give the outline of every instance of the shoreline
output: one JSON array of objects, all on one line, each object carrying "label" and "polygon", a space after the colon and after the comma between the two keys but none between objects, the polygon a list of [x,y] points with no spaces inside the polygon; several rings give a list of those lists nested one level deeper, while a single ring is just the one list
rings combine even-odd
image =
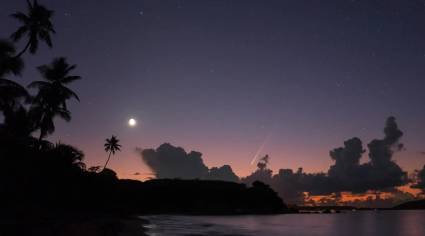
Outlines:
[{"label": "shoreline", "polygon": [[147,230],[146,226],[150,222],[138,216],[118,217],[114,217],[99,217],[82,219],[60,218],[54,218],[15,220],[6,220],[2,219],[0,225],[0,235],[32,235],[55,236],[124,236],[147,236],[146,232]]},{"label": "shoreline", "polygon": [[[34,218],[28,217],[24,219],[14,219],[0,218],[0,235],[32,235],[55,236],[134,236],[147,236],[148,226],[151,222],[145,218],[150,216],[148,215],[142,215],[116,216],[108,216],[72,217],[56,217]],[[158,215],[193,216],[225,216],[248,215],[282,215],[282,213],[278,213],[276,214],[191,214],[160,214]],[[314,212],[299,212],[297,213],[289,213],[292,214],[318,214]]]}]

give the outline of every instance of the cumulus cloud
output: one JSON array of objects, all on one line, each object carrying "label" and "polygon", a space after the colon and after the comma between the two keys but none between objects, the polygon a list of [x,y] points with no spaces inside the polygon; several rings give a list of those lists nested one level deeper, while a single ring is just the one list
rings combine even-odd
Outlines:
[{"label": "cumulus cloud", "polygon": [[208,176],[206,177],[207,179],[216,180],[221,180],[226,181],[237,182],[239,181],[239,177],[234,173],[230,165],[224,165],[221,167],[214,167],[210,169],[209,170]]},{"label": "cumulus cloud", "polygon": [[[386,121],[384,131],[384,137],[380,139],[374,139],[367,145],[369,162],[361,164],[360,160],[366,151],[361,140],[356,137],[346,140],[341,147],[335,148],[329,152],[330,157],[335,163],[329,167],[328,172],[318,173],[305,173],[301,167],[295,171],[288,169],[281,169],[275,174],[268,168],[269,156],[262,157],[257,164],[257,169],[249,176],[239,179],[229,165],[218,167],[208,168],[204,163],[200,152],[192,151],[188,153],[182,148],[167,143],[163,144],[156,149],[139,150],[143,160],[153,172],[156,178],[206,179],[232,181],[250,184],[256,181],[264,182],[274,188],[287,203],[303,204],[310,195],[321,195],[338,196],[342,192],[363,193],[370,191],[387,191],[396,192],[396,187],[404,185],[408,182],[407,172],[403,171],[393,160],[393,154],[404,149],[403,144],[399,142],[404,133],[398,127],[395,117],[389,117]],[[416,188],[425,189],[425,168],[418,172]]]},{"label": "cumulus cloud", "polygon": [[208,167],[205,166],[201,157],[203,155],[199,152],[194,151],[187,153],[182,147],[175,147],[170,144],[166,143],[161,145],[156,149],[147,149],[141,150],[142,159],[152,170],[157,178],[172,178],[193,179],[197,179],[202,178],[207,175],[208,171]]},{"label": "cumulus cloud", "polygon": [[228,164],[221,167],[214,167],[210,169],[204,164],[202,157],[202,153],[196,151],[192,151],[188,153],[181,147],[176,147],[165,142],[156,149],[149,149],[139,150],[143,160],[148,167],[152,170],[156,178],[169,178],[192,179],[205,179],[229,181],[237,182],[239,179]]},{"label": "cumulus cloud", "polygon": [[388,117],[384,130],[385,138],[372,140],[368,145],[370,161],[360,165],[360,159],[365,152],[362,142],[359,138],[352,138],[344,142],[344,146],[336,148],[330,151],[330,157],[335,162],[326,173],[306,173],[300,168],[296,171],[289,169],[280,169],[277,174],[273,175],[271,170],[266,167],[259,168],[249,176],[241,180],[249,184],[257,179],[270,185],[287,201],[291,203],[299,203],[304,201],[306,192],[313,195],[325,195],[342,192],[364,193],[369,190],[386,191],[394,191],[395,187],[406,184],[408,180],[407,175],[392,159],[394,152],[402,150],[405,147],[399,142],[404,133],[398,127],[394,117]]},{"label": "cumulus cloud", "polygon": [[360,160],[362,155],[365,151],[363,148],[362,141],[358,138],[354,137],[344,142],[344,147],[335,148],[330,152],[330,156],[335,162],[328,171],[328,176],[332,185],[332,189],[330,191],[334,192],[347,191],[359,192],[368,190],[364,186],[364,177],[367,171],[365,170],[364,166],[360,165]]},{"label": "cumulus cloud", "polygon": [[293,204],[300,204],[304,202],[306,196],[306,192],[315,195],[327,194],[332,192],[331,189],[328,176],[324,173],[305,173],[301,167],[295,172],[291,169],[280,169],[277,174],[273,175],[272,170],[265,168],[263,169],[258,169],[250,175],[240,180],[246,184],[250,184],[257,180],[261,181],[268,184],[287,202]]},{"label": "cumulus cloud", "polygon": [[403,136],[403,132],[399,129],[394,117],[389,117],[386,122],[386,126],[384,130],[385,136],[383,140],[376,139],[368,144],[370,162],[365,164],[368,180],[366,187],[373,190],[378,190],[386,188],[392,188],[396,186],[400,186],[406,184],[408,180],[407,173],[400,168],[392,159],[394,152],[404,149],[404,145],[399,142],[401,137]]},{"label": "cumulus cloud", "polygon": [[416,182],[412,187],[414,188],[421,189],[424,194],[425,192],[425,164],[422,169],[417,171],[416,176]]}]

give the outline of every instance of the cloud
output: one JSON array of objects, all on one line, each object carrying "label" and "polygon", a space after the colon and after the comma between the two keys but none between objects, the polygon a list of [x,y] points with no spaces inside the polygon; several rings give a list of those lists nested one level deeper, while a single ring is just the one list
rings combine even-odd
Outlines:
[{"label": "cloud", "polygon": [[330,191],[334,192],[347,191],[360,192],[368,190],[364,185],[364,177],[367,171],[365,170],[364,166],[360,165],[360,160],[362,155],[365,151],[363,148],[362,142],[359,138],[355,137],[344,142],[344,147],[336,148],[330,151],[330,155],[331,159],[335,161],[335,164],[331,166],[328,172],[329,182],[333,185]]},{"label": "cloud", "polygon": [[188,153],[181,147],[176,147],[168,143],[164,143],[155,150],[151,149],[137,150],[141,153],[142,159],[145,163],[153,172],[156,178],[170,178],[193,179],[207,179],[239,182],[238,176],[234,173],[232,169],[228,164],[221,167],[214,167],[210,169],[204,164],[202,157],[202,153],[195,151]]},{"label": "cloud", "polygon": [[395,117],[389,117],[386,122],[386,125],[384,131],[385,135],[384,139],[379,140],[375,139],[368,144],[370,162],[365,164],[367,181],[366,186],[373,190],[377,190],[399,186],[406,184],[408,180],[407,173],[400,168],[392,159],[394,152],[404,150],[404,145],[399,142],[401,137],[403,136],[403,132],[398,127]]},{"label": "cloud", "polygon": [[321,205],[334,206],[342,203],[342,204],[355,207],[364,208],[386,208],[394,206],[404,202],[411,201],[416,199],[414,195],[410,193],[398,190],[394,190],[394,191],[381,196],[381,192],[370,191],[363,195],[355,195],[349,194],[350,198],[344,199],[343,194],[337,193],[332,194],[323,196],[316,196],[314,200],[312,199],[307,199],[306,202],[312,205]]},{"label": "cloud", "polygon": [[[403,144],[399,142],[404,133],[398,127],[395,117],[389,117],[386,121],[384,129],[384,137],[380,139],[374,139],[367,145],[369,161],[361,164],[360,160],[366,151],[361,140],[356,137],[346,140],[341,147],[337,147],[329,152],[330,157],[335,163],[329,167],[328,172],[318,173],[305,173],[301,167],[295,171],[288,169],[280,169],[275,175],[268,167],[268,156],[261,158],[257,165],[258,169],[248,176],[240,179],[235,174],[229,165],[218,167],[209,168],[204,164],[201,153],[196,151],[187,152],[182,148],[167,143],[163,144],[156,149],[139,150],[143,160],[153,172],[156,178],[206,179],[232,181],[250,184],[257,180],[270,185],[287,203],[303,204],[310,195],[320,195],[339,196],[340,192],[365,193],[369,191],[389,191],[394,192],[396,187],[408,183],[407,173],[393,161],[393,154],[404,149]],[[425,168],[419,172],[417,188],[425,188]]]},{"label": "cloud", "polygon": [[395,187],[403,185],[408,182],[407,173],[402,170],[392,159],[394,152],[402,150],[405,147],[399,142],[404,133],[398,127],[394,117],[388,117],[384,130],[385,138],[372,140],[368,145],[370,161],[360,165],[360,159],[365,152],[361,140],[355,137],[345,141],[343,147],[339,147],[330,151],[330,157],[335,162],[326,173],[304,173],[301,167],[295,172],[290,169],[280,169],[277,174],[273,175],[270,169],[263,167],[258,169],[249,176],[241,180],[246,183],[251,183],[257,179],[271,185],[280,195],[286,201],[292,203],[302,203],[305,199],[305,192],[314,195],[325,195],[342,192],[364,193],[369,190],[388,191],[393,191]]},{"label": "cloud", "polygon": [[209,173],[207,177],[206,176],[207,179],[216,180],[221,180],[235,182],[239,182],[239,178],[233,171],[230,165],[224,165],[221,167],[214,167],[209,170]]},{"label": "cloud", "polygon": [[201,157],[203,155],[199,152],[194,151],[187,153],[182,147],[175,147],[167,143],[160,145],[156,150],[152,149],[145,149],[141,151],[142,159],[154,173],[157,178],[172,178],[193,179],[197,179],[204,178],[208,173],[208,167],[205,166]]},{"label": "cloud", "polygon": [[412,188],[421,189],[424,194],[425,192],[425,164],[422,169],[417,171],[415,178],[416,177],[415,183],[416,182],[412,187]]}]

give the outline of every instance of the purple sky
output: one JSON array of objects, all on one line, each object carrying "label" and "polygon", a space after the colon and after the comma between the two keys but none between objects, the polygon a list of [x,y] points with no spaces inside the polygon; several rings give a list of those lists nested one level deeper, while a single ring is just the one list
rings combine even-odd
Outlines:
[{"label": "purple sky", "polygon": [[[64,1],[40,0],[39,2],[56,11],[54,22],[57,33],[54,37],[54,47],[51,51],[43,46],[36,56],[25,55],[26,67],[23,77],[16,80],[24,84],[39,78],[34,66],[50,62],[54,57],[65,56],[79,67],[74,72],[84,78],[71,86],[80,95],[81,103],[71,103],[72,123],[58,122],[56,134],[50,138],[75,145],[84,151],[88,165],[102,165],[107,157],[103,149],[104,139],[114,134],[120,139],[124,149],[109,164],[124,178],[135,178],[133,172],[150,173],[134,150],[138,147],[153,148],[165,142],[202,152],[207,166],[231,165],[238,175],[247,175],[255,168],[249,163],[268,135],[262,154],[270,153],[272,169],[304,167],[306,171],[326,171],[331,163],[328,151],[342,145],[344,140],[356,136],[362,139],[364,146],[373,139],[382,137],[385,119],[391,115],[395,116],[401,129],[405,134],[402,140],[408,150],[396,154],[395,159],[406,170],[420,169],[425,163],[425,145],[425,1],[366,0],[310,1],[246,1],[216,0],[205,1],[117,0],[93,1],[82,0]],[[6,38],[16,29],[16,22],[7,16],[13,12],[25,9],[25,1],[3,0],[0,9],[0,20],[1,37]],[[134,128],[128,127],[127,122],[133,116],[140,123]]]}]

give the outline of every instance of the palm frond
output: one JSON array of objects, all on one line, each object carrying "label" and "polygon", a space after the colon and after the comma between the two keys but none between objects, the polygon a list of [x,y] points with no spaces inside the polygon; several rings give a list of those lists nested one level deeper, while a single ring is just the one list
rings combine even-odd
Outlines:
[{"label": "palm frond", "polygon": [[39,34],[40,38],[41,39],[51,48],[53,46],[52,43],[51,38],[49,33],[45,31],[41,31]]},{"label": "palm frond", "polygon": [[24,24],[27,24],[29,21],[30,20],[28,16],[25,14],[21,12],[16,12],[16,13],[9,15],[13,18],[16,19],[20,22]]},{"label": "palm frond", "polygon": [[32,82],[26,87],[31,88],[41,88],[50,86],[50,83],[49,82],[41,81],[34,81]]},{"label": "palm frond", "polygon": [[7,40],[0,40],[0,57],[11,56],[15,53],[16,50],[13,44]]},{"label": "palm frond", "polygon": [[58,111],[56,113],[63,119],[68,122],[72,121],[71,120],[71,114],[68,110],[64,109],[58,109]]},{"label": "palm frond", "polygon": [[34,6],[31,2],[30,0],[25,1],[27,2],[28,11],[31,11],[32,10]]},{"label": "palm frond", "polygon": [[22,71],[24,64],[21,58],[19,58],[15,57],[15,54],[16,50],[14,46],[11,42],[4,40],[0,40],[0,76],[6,75],[10,73],[11,73],[15,75],[20,75],[21,71]]},{"label": "palm frond", "polygon": [[5,79],[0,78],[0,91],[1,89],[6,90],[1,94],[5,94],[6,92],[10,92],[9,93],[13,91],[16,94],[21,97],[28,96],[29,96],[29,94],[27,90],[24,87],[17,83],[11,80]]},{"label": "palm frond", "polygon": [[69,98],[74,97],[77,101],[81,101],[80,100],[78,96],[75,92],[70,89],[66,87],[62,86],[62,90],[64,91],[67,96],[65,97]]},{"label": "palm frond", "polygon": [[40,65],[42,66],[38,66],[37,69],[42,76],[43,77],[47,79],[47,74],[50,69],[49,65]]},{"label": "palm frond", "polygon": [[74,65],[67,65],[67,69],[65,71],[67,75],[68,73],[76,68],[76,67],[75,63]]},{"label": "palm frond", "polygon": [[30,45],[29,49],[31,54],[35,54],[38,48],[39,41],[37,36],[36,33],[37,32],[31,32],[31,35],[29,41],[30,39]]},{"label": "palm frond", "polygon": [[28,27],[25,25],[20,27],[19,26],[18,30],[13,33],[10,37],[14,42],[16,42],[20,40],[24,34],[28,32]]},{"label": "palm frond", "polygon": [[67,84],[77,80],[79,80],[83,77],[79,76],[68,76],[64,78],[63,77],[62,82],[65,84]]}]

